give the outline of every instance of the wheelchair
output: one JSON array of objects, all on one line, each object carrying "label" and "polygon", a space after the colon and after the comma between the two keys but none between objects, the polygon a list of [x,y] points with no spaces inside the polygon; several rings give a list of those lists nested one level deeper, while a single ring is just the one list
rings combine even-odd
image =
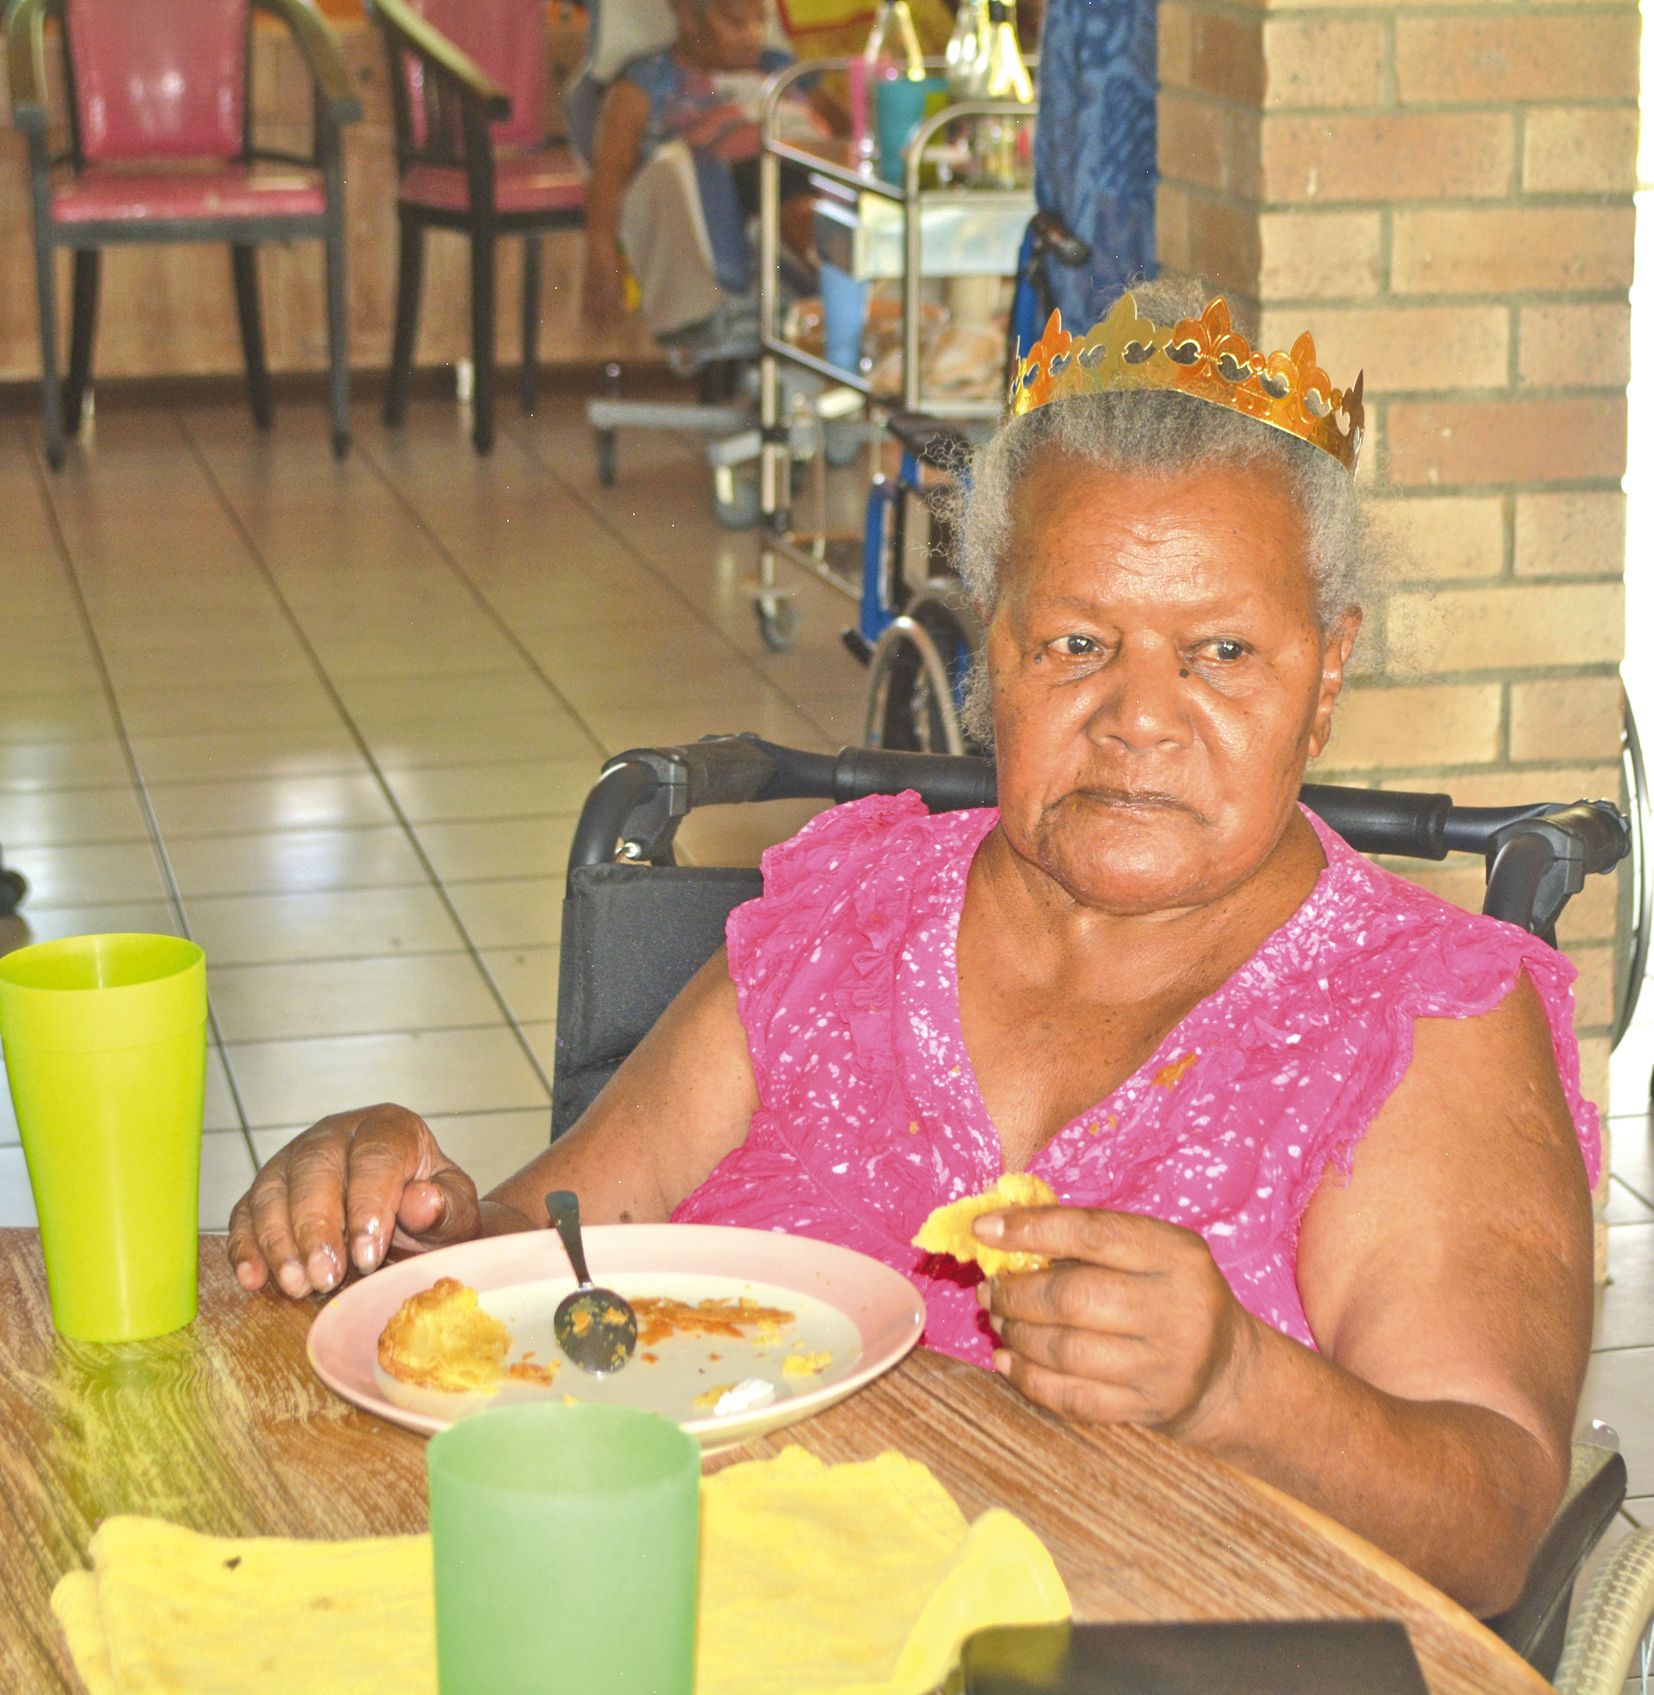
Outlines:
[{"label": "wheelchair", "polygon": [[[965,680],[984,633],[952,567],[953,538],[948,520],[949,485],[967,474],[970,453],[988,431],[927,414],[896,412],[885,419],[886,431],[901,453],[895,477],[875,476],[870,484],[863,535],[860,601],[856,628],[844,632],[845,645],[868,671],[863,742],[872,747],[959,755],[975,751],[959,723]],[[1018,347],[1032,344],[1051,309],[1050,266],[1077,268],[1089,263],[1090,250],[1073,236],[1056,213],[1042,208],[1031,219],[1022,243],[1008,329],[1002,387],[1008,390]],[[915,572],[911,561],[922,547],[923,567]],[[920,539],[915,521],[921,517],[926,527]]]},{"label": "wheelchair", "polygon": [[[857,746],[832,755],[791,749],[739,734],[682,746],[634,749],[609,760],[586,801],[571,844],[563,906],[552,1137],[564,1135],[694,972],[722,945],[729,912],[762,891],[758,869],[678,864],[673,842],[683,820],[697,807],[791,799],[837,801],[915,790],[932,811],[991,805],[997,793],[994,766],[985,758]],[[1483,912],[1519,925],[1554,946],[1556,920],[1588,875],[1610,872],[1629,851],[1630,829],[1618,809],[1604,801],[1500,807],[1456,807],[1447,795],[1307,785],[1301,801],[1360,851],[1435,861],[1454,853],[1482,855],[1488,870]],[[1566,1695],[1618,1695],[1654,1614],[1654,1530],[1636,1530],[1617,1547],[1569,1622],[1574,1582],[1624,1501],[1628,1475],[1613,1432],[1599,1426],[1590,1441],[1576,1442],[1569,1487],[1515,1605],[1486,1624]]]}]

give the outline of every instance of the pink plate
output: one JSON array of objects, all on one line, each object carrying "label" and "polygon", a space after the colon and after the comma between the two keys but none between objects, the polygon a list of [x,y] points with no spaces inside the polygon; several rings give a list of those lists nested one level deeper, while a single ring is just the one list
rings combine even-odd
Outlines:
[{"label": "pink plate", "polygon": [[[398,1385],[377,1367],[377,1341],[386,1322],[405,1300],[447,1275],[469,1285],[513,1330],[513,1360],[531,1344],[540,1363],[557,1357],[549,1320],[558,1302],[575,1284],[556,1235],[538,1231],[482,1239],[407,1259],[348,1286],[323,1308],[308,1333],[308,1356],[317,1375],[338,1395],[379,1416],[418,1431],[434,1432],[471,1412],[509,1400],[566,1398],[645,1407],[674,1417],[709,1449],[731,1445],[808,1416],[842,1399],[896,1364],[917,1341],[925,1321],[923,1302],[911,1284],[892,1268],[848,1248],[785,1234],[720,1226],[662,1224],[592,1226],[584,1232],[593,1279],[631,1298],[654,1293],[689,1300],[745,1294],[796,1314],[795,1327],[780,1341],[735,1344],[715,1338],[676,1337],[609,1378],[592,1378],[564,1362],[549,1388],[512,1382],[496,1396],[445,1394]],[[714,1412],[722,1377],[759,1385],[755,1404]],[[784,1373],[781,1356],[829,1358],[831,1364],[811,1372]]]}]

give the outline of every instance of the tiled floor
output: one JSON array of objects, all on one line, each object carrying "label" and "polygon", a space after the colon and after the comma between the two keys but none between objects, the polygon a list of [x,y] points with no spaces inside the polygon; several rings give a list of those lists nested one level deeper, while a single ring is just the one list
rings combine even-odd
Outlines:
[{"label": "tiled floor", "polygon": [[[210,954],[213,1047],[202,1224],[219,1227],[260,1159],[312,1118],[349,1102],[394,1095],[432,1114],[446,1146],[488,1184],[545,1144],[560,882],[573,816],[604,755],[627,746],[744,727],[812,748],[860,739],[861,675],[837,642],[849,604],[799,579],[799,645],[777,656],[757,640],[747,589],[754,545],[712,521],[695,449],[665,436],[626,440],[618,488],[599,490],[579,409],[552,401],[532,423],[506,417],[495,455],[477,460],[453,408],[433,401],[394,439],[363,409],[349,462],[333,463],[319,413],[293,406],[261,440],[236,408],[104,412],[92,451],[46,475],[31,425],[0,417],[0,850],[34,887],[21,921],[0,924],[0,947],[92,929],[189,930]],[[1616,1064],[1611,1260],[1584,1410],[1621,1431],[1633,1476],[1632,1517],[1654,1524],[1654,1156],[1646,1107],[1654,1031],[1654,990]],[[794,805],[696,818],[682,837],[692,855],[748,859],[803,817]],[[10,1105],[0,1093],[0,1223],[32,1218]]]},{"label": "tiled floor", "polygon": [[[236,408],[105,412],[92,447],[57,478],[45,475],[30,423],[0,419],[5,615],[0,621],[0,850],[32,883],[22,920],[0,925],[0,947],[91,929],[189,930],[211,958],[213,1060],[202,1223],[220,1226],[255,1165],[297,1128],[339,1103],[390,1094],[421,1105],[486,1183],[545,1143],[561,886],[574,815],[605,754],[631,744],[747,727],[816,748],[858,737],[861,677],[836,640],[848,603],[802,584],[803,639],[785,656],[759,642],[744,584],[753,545],[713,522],[695,449],[663,435],[626,442],[620,488],[599,491],[579,408],[551,403],[541,421],[509,425],[491,461],[474,458],[453,407],[428,405],[395,440],[363,409],[354,456],[335,466],[315,413],[295,407],[261,440]],[[686,849],[747,858],[805,815],[796,807],[690,824]],[[30,1218],[30,1201],[8,1106],[0,1109],[0,1222]]]}]

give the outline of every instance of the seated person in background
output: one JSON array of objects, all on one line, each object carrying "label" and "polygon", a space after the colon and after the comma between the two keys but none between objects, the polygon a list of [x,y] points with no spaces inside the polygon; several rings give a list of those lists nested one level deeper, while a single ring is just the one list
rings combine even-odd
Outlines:
[{"label": "seated person in background", "polygon": [[[605,93],[599,108],[586,206],[586,267],[583,300],[587,313],[600,321],[618,310],[625,267],[619,237],[623,197],[640,165],[669,141],[683,141],[703,160],[716,160],[728,173],[730,194],[703,208],[710,223],[725,212],[740,225],[758,213],[758,97],[762,78],[792,62],[786,54],[765,46],[767,19],[765,0],[672,0],[679,31],[675,46],[634,59],[620,71]],[[810,198],[795,166],[783,174],[781,217],[783,237],[796,253],[808,254],[812,245]],[[715,233],[714,248],[745,245],[742,229]],[[736,277],[723,279],[737,293],[744,287]]]},{"label": "seated person in background", "polygon": [[[1165,280],[1124,297],[1084,349],[1054,323],[1030,357],[1012,416],[977,457],[963,500],[960,567],[987,631],[971,707],[997,749],[998,806],[931,816],[912,794],[832,808],[764,858],[764,894],[731,914],[725,948],[699,972],[570,1133],[484,1199],[411,1110],[383,1104],[326,1117],[270,1161],[234,1212],[228,1248],[242,1285],[300,1296],[381,1264],[387,1249],[545,1226],[545,1191],[572,1187],[593,1221],[674,1220],[770,1228],[845,1243],[901,1269],[924,1294],[928,1345],[998,1369],[1029,1399],[1077,1421],[1145,1423],[1197,1444],[1332,1514],[1483,1614],[1511,1603],[1563,1489],[1592,1320],[1591,1188],[1601,1163],[1596,1110],[1581,1098],[1568,960],[1518,928],[1464,912],[1364,860],[1296,801],[1307,763],[1325,748],[1363,614],[1365,542],[1354,472],[1360,392],[1339,397],[1305,348],[1263,361],[1230,336],[1224,303]],[[1063,1205],[1010,1209],[977,1222],[980,1239],[1048,1257],[1049,1268],[994,1277],[909,1246],[930,1210],[1023,1169],[1046,1180]]]}]

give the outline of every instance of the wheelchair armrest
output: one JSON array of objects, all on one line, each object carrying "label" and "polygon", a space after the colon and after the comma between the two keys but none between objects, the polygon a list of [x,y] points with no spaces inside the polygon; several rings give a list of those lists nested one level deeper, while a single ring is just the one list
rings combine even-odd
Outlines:
[{"label": "wheelchair armrest", "polygon": [[1625,1498],[1628,1474],[1622,1454],[1593,1444],[1575,1443],[1569,1490],[1541,1540],[1520,1596],[1508,1610],[1482,1622],[1547,1678],[1554,1672],[1561,1650],[1562,1632],[1573,1584],[1584,1562],[1609,1527]]},{"label": "wheelchair armrest", "polygon": [[279,19],[288,29],[334,126],[340,126],[360,121],[363,115],[362,103],[352,83],[338,36],[319,12],[302,0],[251,0],[254,7]]},{"label": "wheelchair armrest", "polygon": [[904,449],[923,463],[942,470],[954,470],[969,461],[973,450],[970,440],[958,429],[933,416],[922,413],[896,413],[887,420],[887,428]]}]

